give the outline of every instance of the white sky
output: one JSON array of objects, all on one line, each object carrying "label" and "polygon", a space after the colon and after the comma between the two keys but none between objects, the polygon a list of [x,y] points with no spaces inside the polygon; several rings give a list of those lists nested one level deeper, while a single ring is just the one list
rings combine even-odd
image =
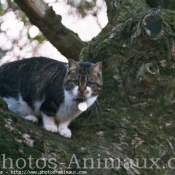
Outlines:
[{"label": "white sky", "polygon": [[[0,64],[4,64],[5,62],[12,61],[19,59],[26,58],[34,56],[46,56],[55,59],[65,61],[68,60],[58,52],[56,48],[52,46],[51,42],[46,41],[42,44],[39,45],[37,40],[32,41],[30,45],[30,40],[28,39],[28,35],[33,38],[40,34],[39,30],[36,26],[30,25],[26,27],[23,22],[16,18],[16,14],[12,11],[10,11],[4,15],[0,19],[1,24],[0,28],[3,32],[0,33],[0,49],[8,51],[5,56],[1,59]],[[89,41],[94,37],[98,35],[101,30],[100,25],[102,28],[108,23],[106,12],[106,7],[103,0],[97,0],[97,7],[99,7],[97,19],[89,13],[85,18],[81,19],[76,15],[69,15],[70,6],[65,3],[65,0],[61,0],[55,3],[55,0],[43,0],[46,2],[51,6],[52,6],[56,13],[62,16],[62,21],[63,25],[77,33],[83,41]],[[4,3],[4,7],[7,5],[5,0],[1,0],[1,3]],[[98,23],[100,24],[99,27]],[[74,0],[77,1],[79,0]]]}]

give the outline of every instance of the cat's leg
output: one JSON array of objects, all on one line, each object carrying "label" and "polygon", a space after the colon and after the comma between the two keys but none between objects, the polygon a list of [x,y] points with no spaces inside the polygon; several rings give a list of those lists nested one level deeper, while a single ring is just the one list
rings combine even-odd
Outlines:
[{"label": "cat's leg", "polygon": [[38,122],[38,118],[33,115],[29,115],[22,117],[23,118],[30,121],[37,123]]},{"label": "cat's leg", "polygon": [[43,121],[44,128],[49,131],[52,132],[58,132],[58,128],[55,122],[55,117],[51,117],[46,115],[45,113],[41,112],[42,117]]},{"label": "cat's leg", "polygon": [[5,97],[3,98],[6,102],[8,106],[8,109],[13,112],[17,114],[23,118],[30,121],[34,122],[38,122],[38,118],[33,115],[34,113],[32,109],[31,109],[27,103],[27,102],[24,101],[20,95],[19,94],[19,99],[13,98],[14,97],[5,98]]},{"label": "cat's leg", "polygon": [[71,121],[72,120],[67,120],[69,121],[65,121],[59,122],[58,129],[59,134],[64,137],[69,138],[70,138],[72,134],[71,131],[68,127],[68,126]]}]

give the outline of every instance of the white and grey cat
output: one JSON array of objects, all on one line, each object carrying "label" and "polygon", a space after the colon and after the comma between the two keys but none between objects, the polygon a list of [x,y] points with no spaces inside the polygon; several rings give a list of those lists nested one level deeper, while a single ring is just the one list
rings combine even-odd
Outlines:
[{"label": "white and grey cat", "polygon": [[52,132],[58,132],[65,137],[70,138],[72,134],[70,129],[68,127],[71,121],[83,112],[79,110],[78,105],[81,102],[85,102],[88,108],[95,102],[101,89],[103,84],[102,79],[102,64],[103,63],[99,62],[95,64],[88,62],[76,62],[71,59],[66,63],[61,62],[51,59],[43,57],[34,57],[26,59],[5,64],[0,67],[0,95],[7,103],[9,110],[17,114],[23,118],[34,122],[38,122],[38,117],[42,115],[43,124],[45,129]]}]

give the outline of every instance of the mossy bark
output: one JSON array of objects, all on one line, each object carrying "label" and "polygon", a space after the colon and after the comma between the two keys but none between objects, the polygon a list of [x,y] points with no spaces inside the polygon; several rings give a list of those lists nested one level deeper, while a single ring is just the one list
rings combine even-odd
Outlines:
[{"label": "mossy bark", "polygon": [[101,123],[104,127],[104,132],[109,143],[113,141],[120,144],[125,154],[129,157],[135,160],[138,158],[143,161],[143,158],[156,158],[160,159],[158,162],[159,167],[155,166],[148,168],[140,168],[139,171],[142,174],[173,174],[174,168],[168,164],[175,155],[173,150],[175,145],[174,136],[175,127],[174,122],[175,116],[174,111],[175,87],[175,79],[174,75],[175,69],[175,47],[174,38],[175,34],[174,15],[175,11],[172,9],[174,1],[168,2],[171,3],[167,7],[163,1],[157,1],[158,5],[152,8],[147,1],[122,1],[112,0],[107,2],[109,22],[102,32],[85,47],[81,54],[81,59],[93,61],[94,62],[99,61],[103,61],[103,68],[104,88],[99,99],[100,104],[102,108],[101,119]]},{"label": "mossy bark", "polygon": [[[73,132],[73,137],[70,139],[61,138],[58,134],[53,134],[45,131],[42,127],[24,120],[12,114],[8,113],[3,103],[0,109],[1,140],[0,145],[1,166],[3,163],[2,154],[13,159],[14,163],[20,158],[28,159],[30,155],[34,158],[33,164],[36,168],[36,162],[39,158],[56,159],[57,163],[56,169],[66,169],[71,161],[73,154],[77,157],[78,165],[74,158],[70,170],[82,171],[86,170],[88,174],[95,175],[135,174],[148,175],[152,174],[163,175],[173,175],[175,166],[174,156],[175,134],[174,114],[175,82],[175,45],[174,41],[175,31],[175,17],[173,9],[168,9],[163,5],[162,1],[156,1],[157,5],[152,8],[148,1],[128,0],[119,1],[115,0],[107,0],[108,9],[109,23],[98,36],[88,43],[81,53],[80,59],[96,62],[103,61],[103,71],[104,87],[99,97],[98,102],[90,109],[72,123],[70,127]],[[31,170],[28,163],[24,170]],[[87,167],[85,166],[86,158],[92,158],[87,161]],[[77,165],[81,167],[79,170]],[[47,166],[44,170],[48,170]],[[162,8],[158,7],[159,4]]]}]

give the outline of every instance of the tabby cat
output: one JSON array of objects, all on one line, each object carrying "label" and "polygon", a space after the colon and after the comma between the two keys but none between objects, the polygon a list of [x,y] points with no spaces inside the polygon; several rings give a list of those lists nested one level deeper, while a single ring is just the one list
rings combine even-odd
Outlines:
[{"label": "tabby cat", "polygon": [[34,122],[38,122],[38,117],[42,117],[43,124],[45,129],[52,132],[59,132],[61,136],[65,137],[70,138],[72,134],[70,129],[68,127],[71,121],[83,112],[77,107],[79,103],[83,102],[89,107],[95,102],[101,89],[103,84],[102,79],[102,64],[103,63],[99,62],[95,64],[88,62],[76,62],[71,59],[66,63],[61,62],[51,59],[44,57],[35,57],[17,61],[16,61],[2,65],[0,68],[0,95],[7,103],[9,110],[10,110],[25,119]]}]

